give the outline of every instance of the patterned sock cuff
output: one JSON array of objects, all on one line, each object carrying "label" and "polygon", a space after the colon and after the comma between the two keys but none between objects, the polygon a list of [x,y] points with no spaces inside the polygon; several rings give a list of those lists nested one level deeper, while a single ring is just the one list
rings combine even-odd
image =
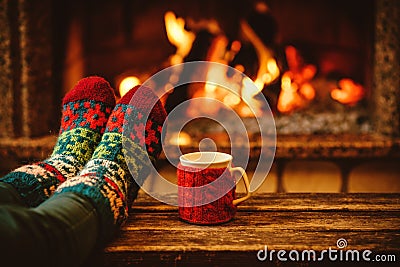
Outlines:
[{"label": "patterned sock cuff", "polygon": [[[57,190],[55,194],[60,194],[66,192],[72,192],[88,197],[98,212],[101,225],[101,240],[108,241],[113,235],[116,230],[126,221],[128,214],[127,202],[125,198],[125,193],[128,187],[132,188],[134,185],[128,185],[127,173],[117,164],[115,162],[103,159],[91,159],[80,174],[79,176],[70,179],[62,184]],[[136,191],[138,191],[139,187],[135,185]]]},{"label": "patterned sock cuff", "polygon": [[70,177],[76,176],[82,168],[80,164],[74,157],[61,155],[56,156],[44,161],[29,165],[25,165],[16,169],[5,176],[0,181],[11,184],[18,191],[25,203],[29,206],[35,207],[50,197],[56,189],[57,185],[63,182]]},{"label": "patterned sock cuff", "polygon": [[61,133],[57,140],[57,142],[52,154],[51,157],[54,157],[61,154],[75,158],[78,163],[83,166],[91,157],[93,152],[95,149],[95,145],[99,143],[101,139],[101,134],[97,132],[84,128],[77,128]]}]

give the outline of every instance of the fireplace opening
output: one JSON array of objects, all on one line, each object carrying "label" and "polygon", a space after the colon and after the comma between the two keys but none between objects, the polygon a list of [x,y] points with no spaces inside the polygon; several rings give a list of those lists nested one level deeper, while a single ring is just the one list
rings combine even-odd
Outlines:
[{"label": "fireplace opening", "polygon": [[[67,28],[64,75],[64,90],[68,90],[79,76],[100,73],[111,81],[118,90],[122,79],[128,76],[142,82],[163,68],[178,63],[199,60],[207,60],[223,63],[242,71],[254,81],[260,91],[247,93],[251,95],[262,94],[266,97],[274,113],[278,133],[287,134],[367,133],[371,131],[371,102],[373,70],[374,1],[313,1],[301,2],[289,0],[285,1],[192,1],[188,4],[183,1],[154,1],[147,3],[139,1],[103,1],[92,2],[68,1],[60,12],[67,12],[68,17],[65,21]],[[202,93],[198,90],[194,93],[183,89],[174,91],[165,102],[168,111],[189,97],[206,95],[204,88]],[[236,99],[227,97],[229,104],[238,110],[243,117],[251,116]],[[215,75],[228,75],[221,73]]]}]

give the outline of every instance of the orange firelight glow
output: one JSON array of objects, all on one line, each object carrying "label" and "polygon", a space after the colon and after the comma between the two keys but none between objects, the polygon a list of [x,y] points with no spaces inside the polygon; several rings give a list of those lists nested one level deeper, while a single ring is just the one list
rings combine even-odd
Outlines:
[{"label": "orange firelight glow", "polygon": [[139,79],[140,78],[138,78],[134,76],[128,76],[123,79],[119,85],[119,92],[121,97],[123,96],[131,89],[135,86],[140,84],[141,83]]},{"label": "orange firelight glow", "polygon": [[365,91],[362,85],[356,83],[352,80],[347,78],[343,79],[341,79],[338,83],[340,88],[336,88],[331,91],[331,97],[339,102],[343,104],[350,105],[354,105],[364,97],[365,93]]},{"label": "orange firelight glow", "polygon": [[285,73],[282,78],[281,81],[281,91],[278,100],[277,107],[279,111],[283,113],[287,113],[299,108],[302,107],[304,102],[298,93],[298,86],[296,83],[292,83],[292,79],[289,74],[290,73]]},{"label": "orange firelight glow", "polygon": [[289,70],[283,74],[281,82],[281,91],[278,98],[277,109],[283,113],[289,113],[295,110],[305,107],[309,102],[315,98],[315,89],[311,83],[311,81],[314,77],[317,70],[315,66],[310,64],[304,64],[302,58],[296,48],[292,46],[286,46],[285,52]]},{"label": "orange firelight glow", "polygon": [[169,11],[165,13],[164,18],[167,36],[170,43],[174,45],[177,49],[175,54],[170,57],[170,63],[173,65],[178,64],[183,62],[183,58],[190,52],[193,43],[195,39],[195,34],[189,31],[185,30],[185,22],[183,18],[177,18],[173,12]]},{"label": "orange firelight glow", "polygon": [[[228,67],[224,68],[210,68],[206,74],[206,79],[211,80],[232,90],[228,91],[214,84],[206,83],[203,93],[199,92],[194,93],[197,96],[203,96],[218,99],[228,106],[235,109],[242,117],[262,116],[261,108],[263,103],[255,97],[263,90],[264,86],[270,84],[279,77],[280,71],[276,61],[273,57],[272,51],[265,46],[260,39],[254,32],[247,23],[242,22],[242,30],[250,42],[255,46],[259,62],[259,67],[257,72],[257,76],[253,83],[249,78],[245,79],[240,75],[234,75],[228,78]],[[208,51],[206,61],[218,62],[227,65],[232,61],[241,48],[241,43],[235,39],[229,47],[229,41],[226,36],[219,34],[214,39]],[[203,107],[196,107],[197,112],[203,112],[207,113],[214,112],[219,112],[212,109]],[[242,65],[238,65],[234,67],[241,72],[246,71]],[[192,108],[190,112],[194,112]]]},{"label": "orange firelight glow", "polygon": [[273,56],[273,54],[271,50],[265,46],[261,39],[257,35],[249,25],[246,21],[241,21],[240,25],[242,31],[244,35],[253,45],[256,51],[259,62],[259,66],[256,79],[255,78],[254,82],[259,90],[260,92],[264,87],[264,85],[270,84],[274,81],[279,77],[280,71],[276,61]]},{"label": "orange firelight glow", "polygon": [[[241,102],[240,95],[242,76],[237,74],[228,77],[228,63],[240,49],[240,42],[237,41],[233,42],[229,50],[228,39],[223,35],[218,35],[213,41],[208,51],[206,60],[209,61],[221,63],[221,65],[214,65],[209,67],[206,72],[205,75],[207,81],[213,81],[213,83],[209,82],[205,83],[204,87],[194,87],[195,90],[192,97],[205,97],[218,100],[222,102],[231,108],[236,108]],[[212,105],[198,105],[192,102],[188,111],[189,115],[194,116],[204,114],[212,115],[218,112],[219,108]]]},{"label": "orange firelight glow", "polygon": [[[241,41],[237,40],[230,41],[220,28],[217,21],[212,19],[208,20],[193,21],[189,17],[187,22],[191,31],[185,29],[185,20],[176,16],[173,12],[167,11],[164,18],[168,41],[177,48],[176,53],[169,57],[170,66],[181,63],[191,50],[196,37],[195,33],[201,30],[208,30],[214,37],[204,60],[223,64],[222,66],[212,67],[197,75],[205,75],[206,83],[202,86],[195,85],[190,88],[192,98],[204,97],[215,100],[219,100],[229,107],[233,109],[242,117],[262,116],[262,101],[258,98],[266,86],[273,84],[281,77],[281,89],[277,101],[277,110],[282,113],[287,113],[306,108],[315,99],[317,94],[314,85],[319,85],[318,81],[313,81],[317,73],[317,66],[306,63],[297,48],[290,45],[285,47],[285,53],[288,70],[282,74],[272,49],[266,46],[256,33],[246,21],[240,21]],[[240,75],[229,75],[228,66],[234,61],[235,57],[242,48],[242,42],[250,42],[254,48],[258,59],[258,69],[254,79],[244,78]],[[338,82],[339,86],[331,91],[331,98],[345,105],[354,105],[364,97],[365,93],[364,87],[350,79],[343,79]],[[191,106],[187,112],[192,116],[217,113],[220,109],[215,105],[204,105],[199,104]],[[179,79],[181,69],[172,74],[166,87],[166,91],[174,86]],[[243,65],[237,64],[235,68],[242,73],[246,71]],[[256,7],[265,13],[267,6],[260,5]]]},{"label": "orange firelight glow", "polygon": [[169,140],[170,145],[186,146],[191,144],[192,143],[192,139],[190,135],[187,133],[183,131],[179,131],[181,132],[173,133],[171,136]]}]

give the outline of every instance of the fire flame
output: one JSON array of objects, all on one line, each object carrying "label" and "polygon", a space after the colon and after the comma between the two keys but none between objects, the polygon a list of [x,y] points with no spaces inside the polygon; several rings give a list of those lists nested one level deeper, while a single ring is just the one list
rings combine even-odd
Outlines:
[{"label": "fire flame", "polygon": [[170,58],[170,63],[173,65],[178,64],[183,62],[183,58],[188,55],[192,47],[192,45],[195,39],[195,34],[189,31],[185,30],[185,22],[183,18],[177,18],[173,12],[169,11],[165,13],[164,18],[167,36],[170,43],[174,45],[177,49],[176,53]]},{"label": "fire flame", "polygon": [[[211,81],[214,83],[206,82],[203,88],[193,87],[194,90],[193,97],[206,97],[212,99],[216,99],[221,101],[229,107],[234,108],[241,102],[240,93],[242,76],[237,74],[237,73],[231,76],[228,76],[228,64],[229,60],[240,48],[240,42],[233,42],[229,50],[227,50],[228,44],[228,39],[223,35],[218,35],[213,41],[207,55],[206,60],[209,61],[221,63],[221,65],[213,65],[208,68],[205,74],[206,81]],[[201,106],[192,103],[188,111],[188,115],[193,116],[204,114],[212,115],[218,112],[219,108],[213,105]]]},{"label": "fire flame", "polygon": [[296,48],[292,46],[286,46],[285,52],[289,70],[284,73],[281,80],[281,91],[278,98],[277,109],[283,113],[289,113],[295,110],[305,107],[309,102],[315,98],[315,88],[312,86],[311,81],[314,77],[317,70],[315,66],[310,64],[305,65],[302,58]]},{"label": "fire flame", "polygon": [[[217,67],[217,68],[210,67],[205,74],[208,81],[212,81],[215,83],[205,83],[203,87],[195,86],[191,97],[207,97],[221,101],[238,112],[242,117],[263,115],[261,109],[262,105],[256,96],[261,93],[265,86],[271,84],[279,78],[281,73],[272,50],[267,47],[246,21],[240,21],[240,29],[244,37],[254,46],[258,59],[259,66],[254,83],[248,78],[243,78],[239,75],[228,76],[228,66],[232,61],[241,48],[241,43],[237,40],[233,41],[230,46],[227,37],[219,30],[219,26],[215,20],[192,23],[198,28],[210,30],[216,35],[209,49],[206,57],[206,61],[218,62],[224,64],[226,68]],[[286,46],[285,52],[288,69],[281,77],[281,90],[277,102],[277,109],[282,113],[289,113],[306,107],[316,96],[316,91],[312,83],[317,71],[316,65],[305,64],[298,50],[293,46]],[[191,50],[196,34],[185,29],[185,19],[177,17],[172,11],[165,13],[164,19],[168,40],[177,48],[176,53],[169,58],[170,65],[181,64]],[[364,97],[365,91],[363,87],[350,79],[341,79],[338,87],[331,91],[331,97],[343,104],[354,105]],[[217,113],[218,109],[211,106],[193,107],[188,111],[193,116],[206,113]],[[171,75],[170,82],[166,87],[173,88],[174,84],[180,75],[179,71]],[[241,72],[246,71],[241,64],[234,67]],[[224,88],[230,88],[231,92]]]},{"label": "fire flame", "polygon": [[270,84],[276,80],[280,76],[280,71],[276,61],[273,55],[273,51],[266,47],[262,41],[249,25],[246,21],[240,21],[240,26],[244,36],[252,43],[256,51],[259,63],[259,67],[257,73],[254,83],[258,90],[255,90],[249,79],[243,79],[241,96],[244,101],[247,105],[243,106],[240,111],[240,115],[244,117],[251,116],[260,116],[262,113],[261,109],[262,103],[254,97],[256,97],[263,90],[264,86]]},{"label": "fire flame", "polygon": [[241,21],[240,25],[243,33],[246,38],[252,43],[255,48],[259,62],[259,66],[256,78],[254,82],[260,91],[264,88],[264,85],[270,84],[279,77],[280,71],[276,61],[273,56],[272,51],[266,47],[262,41],[248,24],[247,22]]},{"label": "fire flame", "polygon": [[223,64],[227,67],[219,66],[211,67],[207,70],[206,77],[206,81],[213,81],[220,85],[224,85],[231,90],[235,92],[230,92],[223,88],[219,88],[216,84],[206,83],[204,89],[206,98],[207,97],[223,100],[222,101],[232,107],[236,105],[240,102],[239,91],[240,89],[237,84],[238,80],[242,78],[234,75],[231,77],[227,77],[228,67],[228,63],[227,54],[231,54],[230,56],[232,57],[232,53],[238,52],[238,46],[240,50],[240,43],[235,42],[232,44],[233,50],[227,51],[228,43],[228,39],[223,35],[218,35],[213,41],[206,59],[213,62],[218,62]]},{"label": "fire flame", "polygon": [[[242,22],[242,28],[250,42],[252,42],[256,49],[260,64],[254,84],[250,79],[244,79],[239,75],[228,77],[228,67],[224,68],[210,68],[207,73],[205,78],[226,86],[234,92],[230,92],[225,89],[218,88],[215,84],[206,83],[203,94],[197,92],[196,96],[200,95],[221,100],[227,105],[233,108],[237,109],[238,113],[243,117],[254,116],[262,116],[261,108],[263,104],[256,97],[266,85],[270,84],[278,78],[280,73],[276,60],[273,58],[272,53],[262,42],[246,22]],[[233,41],[229,49],[229,42],[225,35],[220,34],[214,39],[208,52],[206,60],[221,63],[227,65],[233,60],[236,54],[240,51],[241,45],[240,41]],[[243,73],[245,67],[238,65],[234,67]],[[216,112],[208,107],[206,111],[200,109],[198,112]]]},{"label": "fire flame", "polygon": [[277,107],[280,112],[286,113],[296,109],[301,106],[303,105],[303,101],[297,92],[298,90],[298,86],[296,83],[292,83],[292,79],[289,74],[290,73],[285,73],[282,78],[281,81],[281,91],[278,100]]},{"label": "fire flame", "polygon": [[338,83],[340,88],[336,88],[331,91],[331,97],[339,102],[343,104],[350,105],[354,105],[364,97],[365,93],[365,91],[362,85],[356,83],[352,80],[347,78],[343,79],[341,79]]}]

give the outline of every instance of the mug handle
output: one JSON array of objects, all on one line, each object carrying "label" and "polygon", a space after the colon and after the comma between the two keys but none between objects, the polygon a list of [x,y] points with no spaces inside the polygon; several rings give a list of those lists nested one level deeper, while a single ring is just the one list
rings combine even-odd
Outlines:
[{"label": "mug handle", "polygon": [[229,168],[229,170],[232,174],[237,171],[241,173],[241,177],[243,177],[244,182],[247,193],[247,195],[241,198],[233,200],[233,205],[235,205],[235,206],[248,199],[249,197],[250,199],[251,194],[249,189],[250,189],[249,181],[246,173],[244,169],[240,167],[233,167]]}]

